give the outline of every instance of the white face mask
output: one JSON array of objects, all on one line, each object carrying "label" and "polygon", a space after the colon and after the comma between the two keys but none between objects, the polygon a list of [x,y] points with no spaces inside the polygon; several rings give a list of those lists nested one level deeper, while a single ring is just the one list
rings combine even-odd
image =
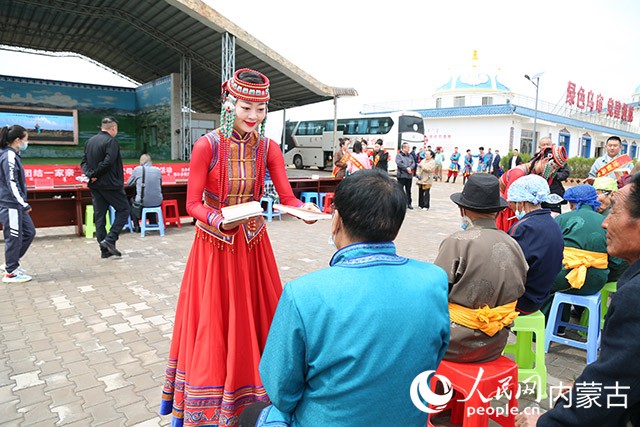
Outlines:
[{"label": "white face mask", "polygon": [[515,213],[515,217],[519,220],[521,220],[526,214],[525,210],[524,209],[524,205],[522,211],[518,210],[518,205],[516,202],[516,208],[514,212]]}]

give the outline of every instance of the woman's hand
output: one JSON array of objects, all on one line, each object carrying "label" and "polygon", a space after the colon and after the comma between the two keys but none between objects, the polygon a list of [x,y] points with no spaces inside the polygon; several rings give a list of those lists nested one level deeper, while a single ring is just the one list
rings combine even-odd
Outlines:
[{"label": "woman's hand", "polygon": [[[312,203],[304,203],[304,204],[301,208],[308,211],[318,213],[322,213],[322,212],[316,204]],[[313,224],[317,222],[317,220],[313,220],[315,221],[303,221],[307,224]]]}]

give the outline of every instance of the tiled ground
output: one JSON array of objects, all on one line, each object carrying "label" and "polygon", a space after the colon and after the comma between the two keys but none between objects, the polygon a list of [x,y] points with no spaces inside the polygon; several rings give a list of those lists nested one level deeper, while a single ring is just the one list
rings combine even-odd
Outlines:
[{"label": "tiled ground", "polygon": [[[97,241],[74,236],[72,228],[38,229],[38,235],[22,264],[35,278],[27,284],[0,285],[0,425],[33,426],[67,425],[72,426],[144,426],[169,425],[170,418],[157,415],[180,281],[193,237],[192,223],[185,221],[181,228],[170,227],[163,238],[153,232],[145,238],[124,232],[117,246],[123,251],[123,258],[100,259]],[[329,221],[308,225],[290,217],[269,224],[268,228],[283,282],[328,265],[333,249],[328,243]],[[458,228],[458,211],[448,197],[451,192],[461,191],[461,184],[438,184],[432,188],[432,208],[428,211],[410,210],[396,242],[400,254],[422,260],[434,261],[440,240]],[[585,367],[585,352],[555,345],[547,356],[550,384],[571,380]],[[291,171],[292,175],[311,174],[311,171]],[[521,399],[521,406],[532,403],[529,399]]]}]

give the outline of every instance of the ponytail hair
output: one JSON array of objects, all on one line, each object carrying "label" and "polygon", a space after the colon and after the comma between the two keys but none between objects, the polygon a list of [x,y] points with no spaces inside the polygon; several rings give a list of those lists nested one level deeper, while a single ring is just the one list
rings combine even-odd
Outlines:
[{"label": "ponytail hair", "polygon": [[28,131],[23,127],[19,125],[14,125],[10,127],[6,126],[0,129],[0,148],[4,149],[8,147],[11,143],[17,139],[21,139],[25,137]]}]

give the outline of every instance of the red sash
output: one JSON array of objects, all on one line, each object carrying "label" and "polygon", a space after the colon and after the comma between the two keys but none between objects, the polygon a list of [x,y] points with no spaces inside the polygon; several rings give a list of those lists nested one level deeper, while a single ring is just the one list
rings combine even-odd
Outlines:
[{"label": "red sash", "polygon": [[[339,162],[344,163],[346,163],[349,159],[351,156],[349,152],[346,152],[340,160]],[[334,168],[332,172],[332,175],[335,177],[338,171],[343,168],[338,166],[334,166]]]},{"label": "red sash", "polygon": [[618,169],[632,162],[632,158],[625,154],[614,159],[610,162],[601,167],[597,172],[597,177],[602,177],[608,175]]},{"label": "red sash", "polygon": [[356,156],[348,156],[350,157],[349,161],[355,165],[358,169],[365,169],[365,167],[360,161],[359,163],[358,159],[354,157]]}]

